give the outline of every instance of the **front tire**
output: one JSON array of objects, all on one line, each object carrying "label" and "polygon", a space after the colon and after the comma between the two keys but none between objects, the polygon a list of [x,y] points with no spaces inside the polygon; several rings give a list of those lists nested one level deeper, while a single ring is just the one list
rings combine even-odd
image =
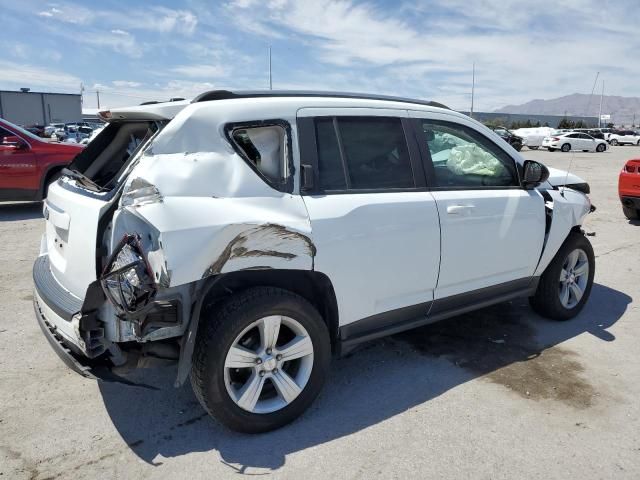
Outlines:
[{"label": "front tire", "polygon": [[538,150],[539,148],[539,146],[529,146],[528,148],[531,150]]},{"label": "front tire", "polygon": [[569,152],[571,149],[571,145],[568,143],[566,143],[562,145],[561,150],[563,152]]},{"label": "front tire", "polygon": [[601,143],[597,145],[596,150],[596,151],[600,153],[606,150],[606,145],[602,143]]},{"label": "front tire", "polygon": [[617,146],[619,143],[617,139],[613,139],[611,140],[610,141],[610,145],[615,146]]},{"label": "front tire", "polygon": [[629,220],[639,220],[640,218],[640,210],[637,209],[633,207],[628,207],[623,205],[622,207],[625,217]]},{"label": "front tire", "polygon": [[309,407],[321,390],[329,369],[331,353],[329,333],[325,323],[316,309],[303,298],[289,291],[270,287],[255,287],[235,295],[215,306],[215,311],[207,313],[203,316],[194,352],[191,374],[191,383],[197,398],[208,413],[230,429],[247,433],[258,433],[277,429],[296,419]]},{"label": "front tire", "polygon": [[581,233],[571,232],[541,277],[535,295],[530,298],[530,304],[537,313],[547,318],[561,321],[568,320],[574,317],[581,311],[589,297],[592,287],[595,269],[595,259],[592,246],[587,238]]}]

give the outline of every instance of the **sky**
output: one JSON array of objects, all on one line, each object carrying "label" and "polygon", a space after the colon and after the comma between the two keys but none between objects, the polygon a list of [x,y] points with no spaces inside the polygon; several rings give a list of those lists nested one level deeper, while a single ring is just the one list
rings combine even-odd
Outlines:
[{"label": "sky", "polygon": [[28,87],[35,91],[78,93],[84,87],[84,107],[96,108],[98,90],[102,108],[132,105],[149,100],[164,100],[174,97],[189,98],[211,89],[268,89],[268,47],[272,49],[273,89],[308,89],[364,92],[436,100],[460,111],[470,108],[473,63],[476,67],[475,111],[488,111],[538,98],[549,99],[569,94],[592,92],[597,71],[609,95],[640,96],[640,10],[636,0],[519,0],[422,0],[406,1],[311,0],[143,1],[103,0],[96,2],[0,0],[0,90]]}]

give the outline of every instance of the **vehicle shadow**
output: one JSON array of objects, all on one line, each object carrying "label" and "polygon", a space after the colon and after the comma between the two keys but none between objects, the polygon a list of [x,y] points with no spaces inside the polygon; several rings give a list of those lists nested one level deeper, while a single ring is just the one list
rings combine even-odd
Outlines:
[{"label": "vehicle shadow", "polygon": [[532,313],[526,299],[487,308],[371,343],[349,356],[334,361],[332,371],[323,392],[307,413],[294,423],[279,430],[262,435],[248,435],[231,432],[210,418],[199,405],[189,385],[173,391],[171,384],[175,376],[175,369],[158,369],[135,372],[135,379],[162,388],[157,390],[100,382],[100,389],[106,409],[122,438],[141,459],[153,465],[160,465],[163,459],[195,452],[217,451],[223,463],[236,472],[245,473],[247,468],[276,470],[285,464],[287,455],[348,435],[379,423],[436,397],[461,384],[479,377],[501,385],[522,397],[523,402],[547,399],[565,403],[574,408],[587,408],[597,397],[596,386],[590,384],[578,354],[558,345],[581,334],[589,333],[606,342],[614,341],[615,337],[607,331],[624,313],[632,298],[622,292],[594,283],[590,301],[579,316],[569,322],[555,322],[543,319]]},{"label": "vehicle shadow", "polygon": [[0,222],[9,221],[31,220],[32,219],[42,218],[42,202],[26,202],[22,203],[0,203]]}]

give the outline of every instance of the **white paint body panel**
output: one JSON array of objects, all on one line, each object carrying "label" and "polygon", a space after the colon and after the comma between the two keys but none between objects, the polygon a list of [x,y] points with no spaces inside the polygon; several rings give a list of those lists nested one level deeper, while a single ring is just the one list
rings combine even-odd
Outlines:
[{"label": "white paint body panel", "polygon": [[[375,314],[542,273],[573,226],[581,223],[589,208],[585,195],[568,191],[564,198],[551,191],[555,201],[554,218],[544,254],[536,270],[545,234],[544,203],[540,192],[519,190],[418,191],[307,196],[299,196],[299,155],[296,116],[343,114],[389,115],[454,121],[479,131],[521,164],[524,158],[489,129],[463,115],[438,108],[390,101],[346,98],[291,98],[226,100],[171,106],[179,113],[153,141],[150,149],[130,170],[124,189],[137,177],[156,187],[163,201],[119,208],[112,221],[111,250],[127,232],[153,236],[159,245],[150,261],[155,269],[166,269],[170,288],[196,281],[207,275],[262,268],[313,270],[327,274],[336,292],[341,326]],[[53,185],[47,203],[57,211],[47,223],[47,249],[55,278],[74,295],[83,299],[88,284],[95,280],[96,234],[100,217],[109,204]],[[264,182],[231,147],[224,136],[225,123],[277,118],[290,123],[293,165],[295,169],[293,194],[279,193]],[[63,248],[55,246],[62,234]],[[278,255],[263,255],[265,251],[275,251]]]},{"label": "white paint body panel", "polygon": [[433,292],[436,286],[439,264],[440,233],[438,223],[438,215],[433,198],[429,192],[404,192],[400,193],[371,193],[304,197],[310,216],[314,242],[318,251],[315,262],[315,269],[327,275],[334,285],[342,325],[379,313],[433,300]]},{"label": "white paint body panel", "polygon": [[[545,235],[545,221],[544,202],[539,192],[532,190],[509,189],[505,190],[473,190],[433,192],[440,214],[442,241],[440,276],[435,298],[442,298],[532,276],[538,261]],[[458,210],[455,206],[468,207]]]}]

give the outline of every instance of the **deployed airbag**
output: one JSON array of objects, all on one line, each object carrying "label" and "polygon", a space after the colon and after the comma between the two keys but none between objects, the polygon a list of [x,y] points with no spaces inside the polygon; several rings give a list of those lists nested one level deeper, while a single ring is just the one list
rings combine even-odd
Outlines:
[{"label": "deployed airbag", "polygon": [[479,175],[497,177],[505,176],[509,175],[506,169],[498,159],[486,151],[474,144],[468,144],[454,147],[450,150],[447,162],[447,168],[456,175]]}]

